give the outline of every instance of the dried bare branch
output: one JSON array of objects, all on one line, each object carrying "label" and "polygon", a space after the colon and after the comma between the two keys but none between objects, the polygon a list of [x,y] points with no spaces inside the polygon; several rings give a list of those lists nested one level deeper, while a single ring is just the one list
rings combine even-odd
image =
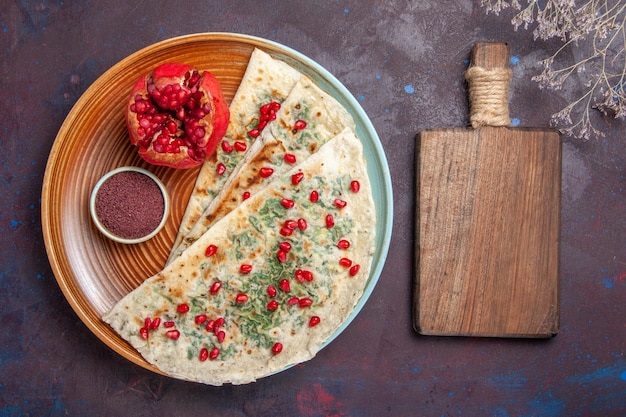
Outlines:
[{"label": "dried bare branch", "polygon": [[[607,117],[625,119],[626,115],[626,32],[624,26],[626,19],[626,3],[622,0],[588,0],[579,5],[573,0],[526,0],[525,8],[516,0],[481,0],[481,6],[489,13],[498,14],[509,7],[518,11],[511,21],[515,30],[521,27],[527,30],[534,25],[533,33],[535,40],[559,39],[564,43],[553,55],[541,61],[543,68],[541,73],[533,77],[542,89],[560,90],[568,80],[576,79],[586,90],[564,108],[552,115],[551,122],[564,133],[582,139],[604,136],[604,133],[593,125],[591,111],[595,109],[603,113]],[[561,57],[566,50],[575,50],[576,62],[570,65],[563,65]]]}]

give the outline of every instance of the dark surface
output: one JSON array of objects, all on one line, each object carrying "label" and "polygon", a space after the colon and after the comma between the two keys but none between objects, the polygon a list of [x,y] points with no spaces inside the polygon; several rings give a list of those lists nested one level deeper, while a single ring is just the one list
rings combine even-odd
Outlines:
[{"label": "dark surface", "polygon": [[[1,206],[0,223],[0,416],[109,416],[425,416],[618,416],[626,414],[626,326],[624,306],[626,300],[625,153],[625,123],[597,119],[607,136],[586,142],[564,136],[563,159],[561,250],[561,332],[554,339],[542,340],[427,337],[418,335],[411,327],[411,294],[413,271],[414,181],[415,133],[426,128],[467,126],[468,111],[463,75],[473,43],[484,40],[508,42],[515,58],[511,116],[519,118],[522,126],[547,127],[550,117],[576,95],[576,84],[558,92],[541,91],[529,78],[538,72],[537,60],[556,51],[557,43],[534,42],[529,31],[513,31],[508,15],[487,17],[476,1],[188,1],[49,1],[7,0],[0,5],[0,93]],[[47,259],[41,231],[41,189],[47,158],[56,134],[71,107],[94,80],[122,58],[154,42],[184,34],[214,31],[245,33],[277,41],[306,54],[333,73],[357,97],[377,129],[389,161],[394,189],[394,230],[387,263],[370,300],[347,330],[313,360],[247,386],[208,387],[155,375],[117,355],[92,334],[72,310],[56,283]]]}]

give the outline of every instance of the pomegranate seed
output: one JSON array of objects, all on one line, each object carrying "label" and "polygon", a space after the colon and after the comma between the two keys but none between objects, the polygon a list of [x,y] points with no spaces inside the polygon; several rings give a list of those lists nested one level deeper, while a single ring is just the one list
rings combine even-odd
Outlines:
[{"label": "pomegranate seed", "polygon": [[151,325],[152,321],[151,318],[148,317],[144,319],[144,327],[147,329],[149,329]]},{"label": "pomegranate seed", "polygon": [[170,139],[167,135],[163,134],[157,137],[157,143],[164,146],[169,145],[169,141]]},{"label": "pomegranate seed", "polygon": [[213,283],[210,288],[210,293],[213,295],[217,294],[220,290],[222,287],[222,283],[218,280],[214,282]]},{"label": "pomegranate seed", "polygon": [[309,281],[309,282],[313,281],[313,273],[310,271],[305,270],[307,269],[297,269],[294,275],[297,281],[300,282]]},{"label": "pomegranate seed", "polygon": [[337,242],[337,247],[341,249],[347,249],[350,247],[350,243],[348,240],[342,239],[343,240],[339,240],[338,244]]},{"label": "pomegranate seed", "polygon": [[220,353],[220,349],[218,347],[215,347],[210,351],[209,355],[209,359],[214,360],[218,357]]},{"label": "pomegranate seed", "polygon": [[215,329],[217,329],[221,327],[225,324],[225,319],[222,317],[220,317],[215,320]]},{"label": "pomegranate seed", "polygon": [[292,246],[289,242],[284,241],[279,243],[279,248],[283,251],[288,252],[291,250]]},{"label": "pomegranate seed", "polygon": [[238,293],[235,299],[235,301],[238,303],[245,303],[247,302],[249,298],[247,294],[243,293]]},{"label": "pomegranate seed", "polygon": [[240,272],[244,274],[247,274],[251,272],[252,270],[252,265],[248,264],[242,264],[240,267]]},{"label": "pomegranate seed", "polygon": [[299,303],[299,298],[297,297],[292,297],[288,299],[287,304],[290,305],[294,305]]},{"label": "pomegranate seed", "polygon": [[224,153],[231,153],[233,150],[233,146],[228,142],[224,140],[221,143],[221,147]]},{"label": "pomegranate seed", "polygon": [[339,264],[344,267],[348,268],[352,265],[352,261],[348,258],[344,258],[346,257],[339,259]]},{"label": "pomegranate seed", "polygon": [[275,287],[272,285],[268,285],[267,289],[267,293],[269,297],[273,298],[277,295],[277,291]]},{"label": "pomegranate seed", "polygon": [[221,176],[226,172],[226,166],[222,163],[218,163],[217,168],[217,173],[220,177]]},{"label": "pomegranate seed", "polygon": [[291,181],[293,185],[296,185],[300,183],[304,177],[304,173],[303,172],[300,172],[293,174],[291,178]]},{"label": "pomegranate seed", "polygon": [[216,245],[210,244],[207,248],[205,252],[205,256],[209,257],[213,255],[217,252],[217,248],[218,249]]},{"label": "pomegranate seed", "polygon": [[271,300],[267,305],[267,310],[272,311],[276,310],[277,309],[279,305],[277,301],[275,300]]},{"label": "pomegranate seed", "polygon": [[351,180],[350,186],[351,190],[355,193],[358,193],[360,189],[360,185],[359,181],[355,180],[353,180],[352,182]]},{"label": "pomegranate seed", "polygon": [[149,338],[149,333],[147,328],[146,327],[142,327],[139,331],[140,337],[145,340],[148,340]]},{"label": "pomegranate seed", "polygon": [[302,230],[306,230],[307,228],[307,223],[305,219],[301,218],[297,220],[297,224],[299,229]]},{"label": "pomegranate seed", "polygon": [[283,198],[281,201],[281,205],[287,209],[293,208],[295,204],[296,203],[292,200]]},{"label": "pomegranate seed", "polygon": [[190,75],[188,80],[188,84],[190,87],[194,85],[199,82],[200,78],[200,77],[197,71],[193,71]]},{"label": "pomegranate seed", "polygon": [[260,134],[261,133],[259,129],[258,128],[254,128],[249,131],[248,130],[248,135],[253,138],[257,138]]},{"label": "pomegranate seed", "polygon": [[284,263],[286,262],[287,258],[287,252],[283,250],[279,250],[277,253],[277,258],[279,262]]},{"label": "pomegranate seed", "polygon": [[302,273],[304,277],[305,280],[309,282],[313,281],[313,274],[312,272],[307,270],[303,270]]},{"label": "pomegranate seed", "polygon": [[289,164],[295,164],[297,160],[296,156],[294,154],[290,154],[288,153],[284,155],[284,161]]},{"label": "pomegranate seed", "polygon": [[269,103],[271,111],[272,110],[277,111],[281,108],[281,104],[279,102],[273,101]]},{"label": "pomegranate seed", "polygon": [[209,353],[208,349],[204,348],[203,347],[200,351],[199,356],[199,360],[203,362],[207,360],[209,356]]},{"label": "pomegranate seed", "polygon": [[177,312],[181,313],[185,313],[189,311],[190,308],[188,304],[187,304],[184,303],[177,306]]},{"label": "pomegranate seed", "polygon": [[206,325],[205,328],[206,331],[210,332],[214,331],[215,327],[215,320],[209,320]]},{"label": "pomegranate seed", "polygon": [[163,323],[164,327],[169,328],[173,327],[175,326],[175,322],[173,321],[167,321]]},{"label": "pomegranate seed", "polygon": [[204,314],[199,314],[201,315],[197,315],[194,319],[195,323],[199,325],[203,323],[207,320],[207,316]]},{"label": "pomegranate seed", "polygon": [[360,265],[359,264],[355,264],[350,268],[349,273],[350,276],[354,276],[358,273],[360,269]]},{"label": "pomegranate seed", "polygon": [[239,152],[245,152],[247,149],[247,145],[245,142],[239,141],[235,141],[233,147],[234,145],[234,149]]},{"label": "pomegranate seed", "polygon": [[250,192],[246,191],[245,191],[242,196],[242,200],[247,200],[251,196]]},{"label": "pomegranate seed", "polygon": [[288,227],[282,227],[279,233],[283,236],[287,237],[292,235],[294,230]]},{"label": "pomegranate seed", "polygon": [[333,203],[337,208],[341,209],[345,207],[346,207],[347,203],[345,200],[339,199],[335,199]]},{"label": "pomegranate seed", "polygon": [[310,201],[314,203],[318,201],[319,199],[319,195],[318,191],[314,190],[313,190],[310,195]]},{"label": "pomegranate seed", "polygon": [[273,354],[279,354],[281,351],[282,353],[283,346],[280,342],[276,342],[272,347],[272,349],[271,350]]},{"label": "pomegranate seed", "polygon": [[170,330],[166,332],[166,336],[171,339],[173,340],[177,340],[180,336],[180,332],[177,330]]},{"label": "pomegranate seed", "polygon": [[299,299],[298,303],[300,308],[305,308],[310,306],[313,304],[313,300],[311,298],[305,297],[300,299]]},{"label": "pomegranate seed", "polygon": [[273,174],[274,170],[272,168],[268,167],[263,167],[259,169],[259,175],[264,178],[268,178],[269,177]]},{"label": "pomegranate seed", "polygon": [[307,123],[303,120],[297,120],[294,124],[294,130],[300,130],[304,129],[307,125]]},{"label": "pomegranate seed", "polygon": [[309,327],[313,327],[319,324],[321,320],[319,316],[312,316],[309,321]]},{"label": "pomegranate seed", "polygon": [[295,271],[293,275],[296,279],[296,281],[300,282],[304,282],[304,275],[301,269],[296,269],[296,273]]},{"label": "pomegranate seed", "polygon": [[266,103],[259,108],[259,112],[261,115],[265,115],[268,114],[271,108],[271,103]]},{"label": "pomegranate seed", "polygon": [[335,223],[334,224],[334,219],[332,215],[330,214],[328,214],[325,219],[325,223],[327,228],[331,228],[333,227]]},{"label": "pomegranate seed", "polygon": [[262,131],[266,126],[269,119],[269,118],[266,114],[266,117],[261,117],[260,121],[257,125],[256,128],[260,131]]},{"label": "pomegranate seed", "polygon": [[288,280],[284,279],[282,279],[279,283],[279,287],[285,292],[290,292],[290,284]]},{"label": "pomegranate seed", "polygon": [[224,341],[226,334],[224,331],[218,331],[216,334],[217,341],[221,344]]},{"label": "pomegranate seed", "polygon": [[298,228],[298,222],[293,220],[286,220],[283,226],[291,230],[296,230],[294,229]]},{"label": "pomegranate seed", "polygon": [[175,122],[173,120],[169,120],[166,124],[166,128],[171,135],[175,134],[177,130],[177,126]]},{"label": "pomegranate seed", "polygon": [[157,317],[153,320],[152,321],[149,328],[151,330],[155,330],[159,328],[161,321],[161,319]]},{"label": "pomegranate seed", "polygon": [[294,272],[294,276],[298,282],[304,282],[305,280],[304,274],[302,269],[298,269]]}]

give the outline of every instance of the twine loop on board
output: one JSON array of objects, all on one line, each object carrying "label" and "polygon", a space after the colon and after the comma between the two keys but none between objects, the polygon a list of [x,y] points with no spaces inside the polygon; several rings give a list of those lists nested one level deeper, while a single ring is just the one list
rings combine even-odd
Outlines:
[{"label": "twine loop on board", "polygon": [[483,126],[511,126],[508,105],[509,85],[512,75],[511,69],[505,68],[488,69],[477,66],[473,66],[466,71],[465,77],[469,84],[470,123],[473,128],[477,128]]}]

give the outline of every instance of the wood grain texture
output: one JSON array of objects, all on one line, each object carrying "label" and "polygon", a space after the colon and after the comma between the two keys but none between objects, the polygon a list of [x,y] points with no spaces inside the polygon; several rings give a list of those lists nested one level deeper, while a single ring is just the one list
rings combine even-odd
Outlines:
[{"label": "wood grain texture", "polygon": [[417,139],[417,217],[419,221],[416,234],[417,260],[415,327],[421,334],[517,337],[548,337],[557,333],[559,320],[558,297],[561,152],[560,136],[554,131],[485,127],[477,130],[463,129],[433,130],[420,133]]},{"label": "wood grain texture", "polygon": [[497,42],[493,42],[491,43],[479,43],[472,49],[470,57],[470,66],[478,66],[490,70],[504,68],[509,68],[510,52],[509,44]]},{"label": "wood grain texture", "polygon": [[[551,337],[559,332],[559,294],[558,289],[559,263],[561,144],[559,133],[548,130],[484,126],[474,129],[442,129],[422,132],[417,136],[416,157],[417,172],[416,231],[416,269],[414,303],[414,326],[421,334],[510,337]],[[472,49],[470,66],[495,71],[509,67],[509,46],[503,43],[479,43]],[[468,78],[470,93],[472,98],[472,81]],[[504,117],[508,121],[508,106]]]}]

